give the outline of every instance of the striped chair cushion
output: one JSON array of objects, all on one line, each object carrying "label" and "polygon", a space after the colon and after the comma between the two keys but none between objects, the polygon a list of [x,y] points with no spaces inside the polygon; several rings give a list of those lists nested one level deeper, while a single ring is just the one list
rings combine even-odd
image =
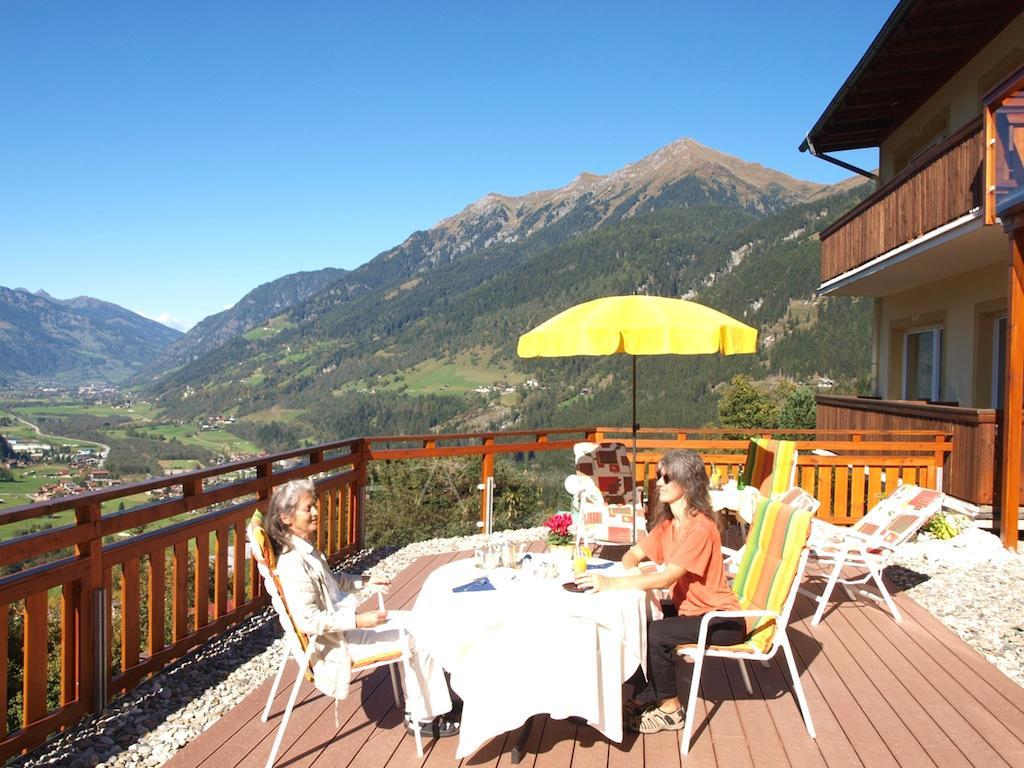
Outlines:
[{"label": "striped chair cushion", "polygon": [[796,443],[791,440],[767,440],[761,437],[755,437],[750,439],[750,445],[747,449],[747,462],[743,466],[743,481],[745,485],[752,485],[760,491],[762,496],[774,496],[785,492],[792,485],[793,469],[796,465],[797,456]]},{"label": "striped chair cushion", "polygon": [[[797,510],[780,502],[767,499],[760,502],[754,516],[741,561],[732,587],[743,610],[758,609],[781,612],[792,587],[801,554],[810,534],[812,513],[807,510]],[[774,618],[760,617],[756,621],[743,646],[749,645],[760,652],[766,652],[771,646],[776,628]]]}]

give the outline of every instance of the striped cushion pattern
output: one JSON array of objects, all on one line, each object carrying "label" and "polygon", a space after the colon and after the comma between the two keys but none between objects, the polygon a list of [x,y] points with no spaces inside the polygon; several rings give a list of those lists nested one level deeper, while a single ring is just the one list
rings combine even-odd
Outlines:
[{"label": "striped cushion pattern", "polygon": [[749,445],[747,457],[742,477],[744,484],[758,488],[762,495],[771,496],[783,493],[789,489],[798,454],[795,441],[752,438]]},{"label": "striped cushion pattern", "polygon": [[[733,588],[742,609],[762,609],[781,612],[792,587],[801,553],[808,540],[813,514],[807,510],[797,510],[783,503],[766,499],[760,502],[755,513],[738,571],[733,583]],[[745,642],[764,653],[771,646],[776,628],[774,618],[759,617]]]}]

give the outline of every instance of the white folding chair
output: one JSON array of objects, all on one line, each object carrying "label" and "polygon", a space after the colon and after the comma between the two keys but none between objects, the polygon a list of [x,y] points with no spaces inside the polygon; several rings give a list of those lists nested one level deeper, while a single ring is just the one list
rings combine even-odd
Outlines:
[{"label": "white folding chair", "polygon": [[[677,646],[676,655],[689,657],[694,663],[680,748],[683,757],[688,753],[695,718],[696,702],[705,657],[733,658],[739,661],[741,674],[748,694],[753,693],[745,662],[759,660],[766,664],[781,648],[789,670],[795,695],[809,735],[815,739],[816,734],[787,633],[789,619],[808,557],[807,541],[811,525],[812,513],[806,509],[794,509],[777,501],[764,499],[758,504],[740,566],[732,587],[741,607],[740,611],[713,611],[703,615],[697,643]],[[731,618],[744,619],[749,616],[757,620],[743,643],[731,646],[708,645],[707,638],[710,620],[714,618]]]},{"label": "white folding chair", "polygon": [[[818,604],[811,625],[819,625],[837,582],[842,585],[851,600],[857,599],[851,586],[860,585],[873,580],[878,591],[878,596],[862,589],[858,593],[877,602],[883,601],[896,621],[901,621],[901,615],[883,581],[882,571],[897,551],[925,522],[942,508],[944,496],[941,492],[905,483],[876,505],[852,527],[846,528],[815,519],[810,542],[811,555],[820,565],[831,569],[821,596],[802,589],[802,593],[814,599]],[[858,578],[842,579],[842,570],[848,566],[864,569],[865,573]]]},{"label": "white folding chair", "polygon": [[[285,707],[266,766],[272,768],[283,740],[283,736],[296,701],[303,677],[312,680],[311,659],[318,635],[307,636],[296,627],[284,597],[275,569],[271,567],[272,557],[266,532],[262,527],[262,517],[257,511],[246,530],[251,550],[266,591],[284,629],[285,645],[281,660],[260,721],[266,723],[289,661],[294,660],[298,667],[290,695]],[[399,663],[407,679],[412,673],[408,640],[403,625],[393,622],[387,622],[374,629],[381,631],[397,629],[399,633],[399,644],[393,653],[364,660],[352,659],[352,672],[363,672],[387,665],[389,669],[396,708],[405,711],[407,720],[412,718],[402,705],[398,672]],[[418,757],[423,757],[422,735],[415,722],[412,729]],[[384,609],[383,597],[378,591],[377,595],[379,608]]]}]

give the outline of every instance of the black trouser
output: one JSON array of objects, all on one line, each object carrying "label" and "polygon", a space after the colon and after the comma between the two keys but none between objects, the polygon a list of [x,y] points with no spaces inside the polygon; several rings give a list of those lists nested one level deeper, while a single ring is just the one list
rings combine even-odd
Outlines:
[{"label": "black trouser", "polygon": [[[644,704],[671,698],[678,695],[676,680],[676,662],[679,658],[675,652],[675,646],[683,644],[697,644],[702,616],[675,616],[648,623],[647,676],[646,682],[638,670],[631,680],[635,688],[634,699]],[[743,641],[746,634],[745,622],[741,619],[716,618],[710,621],[707,639],[707,645],[734,645]],[[693,669],[687,663],[687,678]]]}]

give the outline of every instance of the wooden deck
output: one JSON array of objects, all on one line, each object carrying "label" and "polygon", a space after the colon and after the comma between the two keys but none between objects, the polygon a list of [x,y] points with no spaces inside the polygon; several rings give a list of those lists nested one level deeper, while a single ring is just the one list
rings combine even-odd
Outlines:
[{"label": "wooden deck", "polygon": [[[1024,689],[1012,682],[909,598],[895,595],[905,619],[899,624],[869,601],[848,602],[838,589],[841,601],[817,628],[811,628],[812,601],[801,597],[790,630],[818,739],[808,737],[782,666],[752,664],[755,696],[746,695],[735,663],[710,658],[707,663],[697,719],[695,744],[685,761],[687,768],[701,766],[883,767],[888,766],[1024,766]],[[279,768],[323,767],[396,768],[415,766],[449,768],[455,764],[456,739],[425,740],[425,758],[418,760],[413,740],[402,728],[402,714],[395,709],[386,669],[379,669],[355,679],[348,699],[340,703],[336,728],[334,703],[304,682],[277,761]],[[680,765],[678,734],[628,735],[622,744],[612,744],[590,727],[540,716],[531,732],[522,766],[657,768]],[[171,768],[263,767],[290,690],[280,690],[268,724],[259,719],[273,680],[269,679],[167,764]],[[437,566],[468,553],[420,558],[399,575],[387,600],[389,608],[410,608],[426,576]],[[510,748],[520,735],[518,731],[492,741],[461,764],[472,766],[510,766]]]}]

